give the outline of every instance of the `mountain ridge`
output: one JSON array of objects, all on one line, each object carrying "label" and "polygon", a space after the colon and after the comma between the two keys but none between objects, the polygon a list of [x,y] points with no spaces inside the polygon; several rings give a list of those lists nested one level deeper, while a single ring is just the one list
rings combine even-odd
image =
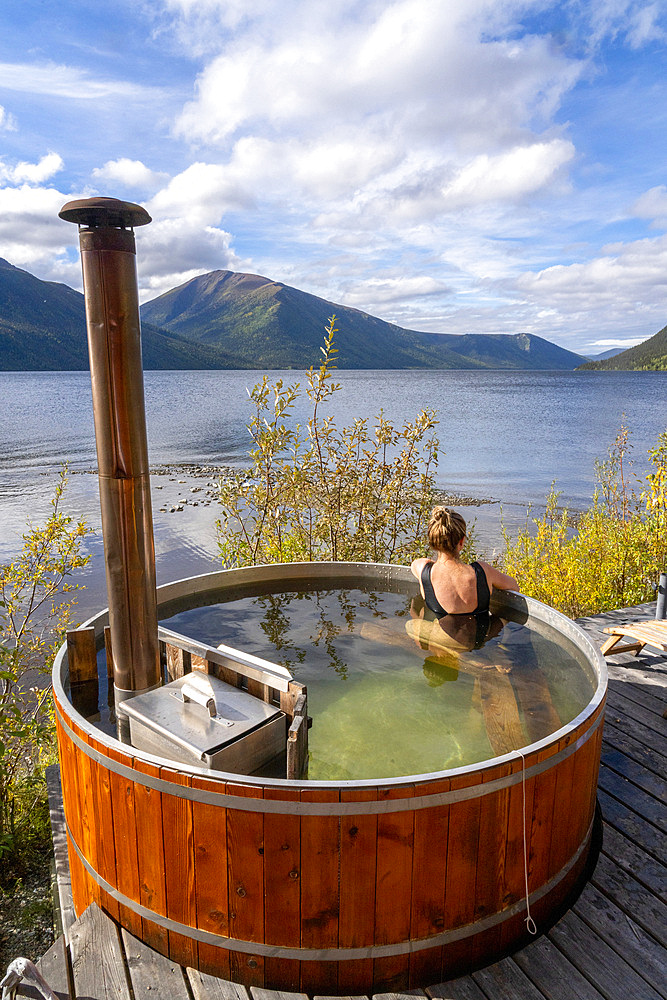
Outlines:
[{"label": "mountain ridge", "polygon": [[[7,371],[87,370],[89,366],[84,295],[63,283],[44,281],[0,258],[0,370]],[[145,368],[168,369],[235,368],[235,359],[227,359],[221,351],[205,345],[194,345],[168,331],[160,330],[148,323],[142,325],[142,349]]]},{"label": "mountain ridge", "polygon": [[270,368],[304,367],[304,351],[318,362],[323,329],[330,316],[335,313],[338,330],[336,337],[338,367],[359,369],[406,368],[484,369],[495,368],[520,369],[575,369],[583,357],[531,334],[441,334],[405,329],[352,307],[340,305],[260,275],[218,270],[194,278],[143,305],[142,316],[157,325],[194,341],[222,346],[231,354],[242,357],[245,367]]},{"label": "mountain ridge", "polygon": [[579,370],[613,371],[624,370],[636,370],[659,371],[667,370],[667,325],[650,338],[635,346],[622,351],[611,358],[594,360],[580,366]]},{"label": "mountain ridge", "polygon": [[[359,369],[454,369],[485,370],[503,368],[508,370],[545,369],[573,370],[584,358],[531,334],[440,334],[408,330],[351,307],[339,305],[264,276],[230,271],[213,271],[195,278],[145,304],[141,309],[143,362],[146,369],[302,369],[319,363],[324,328],[331,314],[337,314],[337,367]],[[44,281],[0,258],[0,370],[84,370],[88,368],[84,296],[64,283]]]}]

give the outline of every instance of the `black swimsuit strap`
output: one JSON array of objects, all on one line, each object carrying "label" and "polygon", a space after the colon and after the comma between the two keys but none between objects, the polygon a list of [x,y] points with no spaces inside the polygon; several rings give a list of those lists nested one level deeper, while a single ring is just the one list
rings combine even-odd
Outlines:
[{"label": "black swimsuit strap", "polygon": [[[436,598],[431,579],[431,572],[433,563],[429,561],[425,563],[421,573],[421,579],[426,605],[432,612],[440,617],[450,614],[440,604]],[[466,614],[481,614],[488,611],[490,600],[490,592],[484,569],[477,561],[470,564],[476,573],[477,606],[475,610]]]},{"label": "black swimsuit strap", "polygon": [[491,594],[485,572],[482,566],[476,561],[470,565],[475,569],[477,589],[477,607],[475,613],[477,614],[488,611],[490,603]]},{"label": "black swimsuit strap", "polygon": [[448,613],[440,604],[436,598],[431,580],[431,572],[433,563],[429,561],[424,566],[421,573],[421,579],[426,605],[432,612],[440,617],[447,615]]}]

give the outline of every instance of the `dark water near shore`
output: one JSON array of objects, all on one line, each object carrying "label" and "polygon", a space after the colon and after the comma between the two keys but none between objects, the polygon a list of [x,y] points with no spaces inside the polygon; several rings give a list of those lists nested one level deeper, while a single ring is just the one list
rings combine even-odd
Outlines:
[{"label": "dark water near shore", "polygon": [[[630,427],[638,471],[643,470],[647,451],[667,425],[667,373],[618,372],[611,373],[420,371],[343,371],[336,374],[343,387],[331,407],[340,423],[375,414],[383,407],[388,417],[400,425],[426,406],[437,410],[442,454],[436,480],[443,490],[494,503],[465,510],[467,518],[476,518],[480,547],[490,553],[500,545],[500,505],[505,522],[514,529],[525,517],[526,505],[541,506],[554,479],[572,508],[582,509],[592,496],[595,458],[603,458],[623,421]],[[45,516],[59,466],[66,461],[77,475],[71,476],[67,504],[72,512],[99,526],[96,476],[85,474],[96,467],[89,374],[78,373],[0,373],[0,561],[10,559],[17,550],[28,518],[38,522]],[[250,442],[245,426],[251,412],[246,390],[261,378],[261,372],[146,372],[145,379],[150,458],[152,465],[243,465]],[[159,582],[217,568],[214,532],[215,505],[186,506],[182,512],[169,513],[176,497],[187,495],[195,480],[178,472],[153,478],[153,497]],[[104,590],[100,535],[89,543],[94,560],[83,576],[89,587],[81,608],[97,608]],[[297,372],[269,373],[296,382]]]}]

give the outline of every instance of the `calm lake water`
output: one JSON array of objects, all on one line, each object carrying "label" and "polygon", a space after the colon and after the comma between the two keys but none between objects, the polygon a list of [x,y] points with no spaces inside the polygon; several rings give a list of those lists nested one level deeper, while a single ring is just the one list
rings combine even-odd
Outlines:
[{"label": "calm lake water", "polygon": [[[540,507],[554,479],[568,504],[578,510],[588,503],[594,486],[594,459],[604,457],[623,421],[631,429],[637,471],[643,471],[647,451],[667,425],[667,373],[620,372],[610,373],[422,371],[341,371],[336,374],[343,387],[330,408],[340,423],[375,414],[382,408],[396,424],[411,419],[424,406],[437,410],[442,453],[437,478],[443,490],[494,503],[463,510],[468,519],[475,518],[481,548],[490,553],[500,544],[500,507],[506,524],[515,528],[524,519],[527,503]],[[89,373],[0,373],[0,561],[16,554],[27,519],[38,522],[47,512],[59,466],[66,461],[73,472],[67,494],[68,509],[99,527],[97,484],[95,475],[95,453]],[[261,378],[261,372],[146,372],[145,379],[150,459],[152,465],[204,464],[244,465],[249,439],[245,424],[251,414],[246,390]],[[154,477],[153,498],[159,582],[217,568],[214,531],[215,505],[190,507],[179,513],[170,514],[170,504],[193,485],[185,474]],[[104,605],[100,533],[88,544],[94,558],[82,577],[89,589],[80,601],[83,611]],[[271,372],[270,377],[298,381],[296,372]]]}]

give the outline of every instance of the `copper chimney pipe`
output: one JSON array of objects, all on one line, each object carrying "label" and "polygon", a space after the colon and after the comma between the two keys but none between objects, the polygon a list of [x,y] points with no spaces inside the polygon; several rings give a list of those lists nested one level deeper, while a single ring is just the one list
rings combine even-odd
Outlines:
[{"label": "copper chimney pipe", "polygon": [[107,197],[68,202],[59,213],[61,219],[78,224],[83,274],[95,428],[116,704],[162,684],[159,658],[155,562],[141,350],[134,228],[152,221],[143,207]]}]

